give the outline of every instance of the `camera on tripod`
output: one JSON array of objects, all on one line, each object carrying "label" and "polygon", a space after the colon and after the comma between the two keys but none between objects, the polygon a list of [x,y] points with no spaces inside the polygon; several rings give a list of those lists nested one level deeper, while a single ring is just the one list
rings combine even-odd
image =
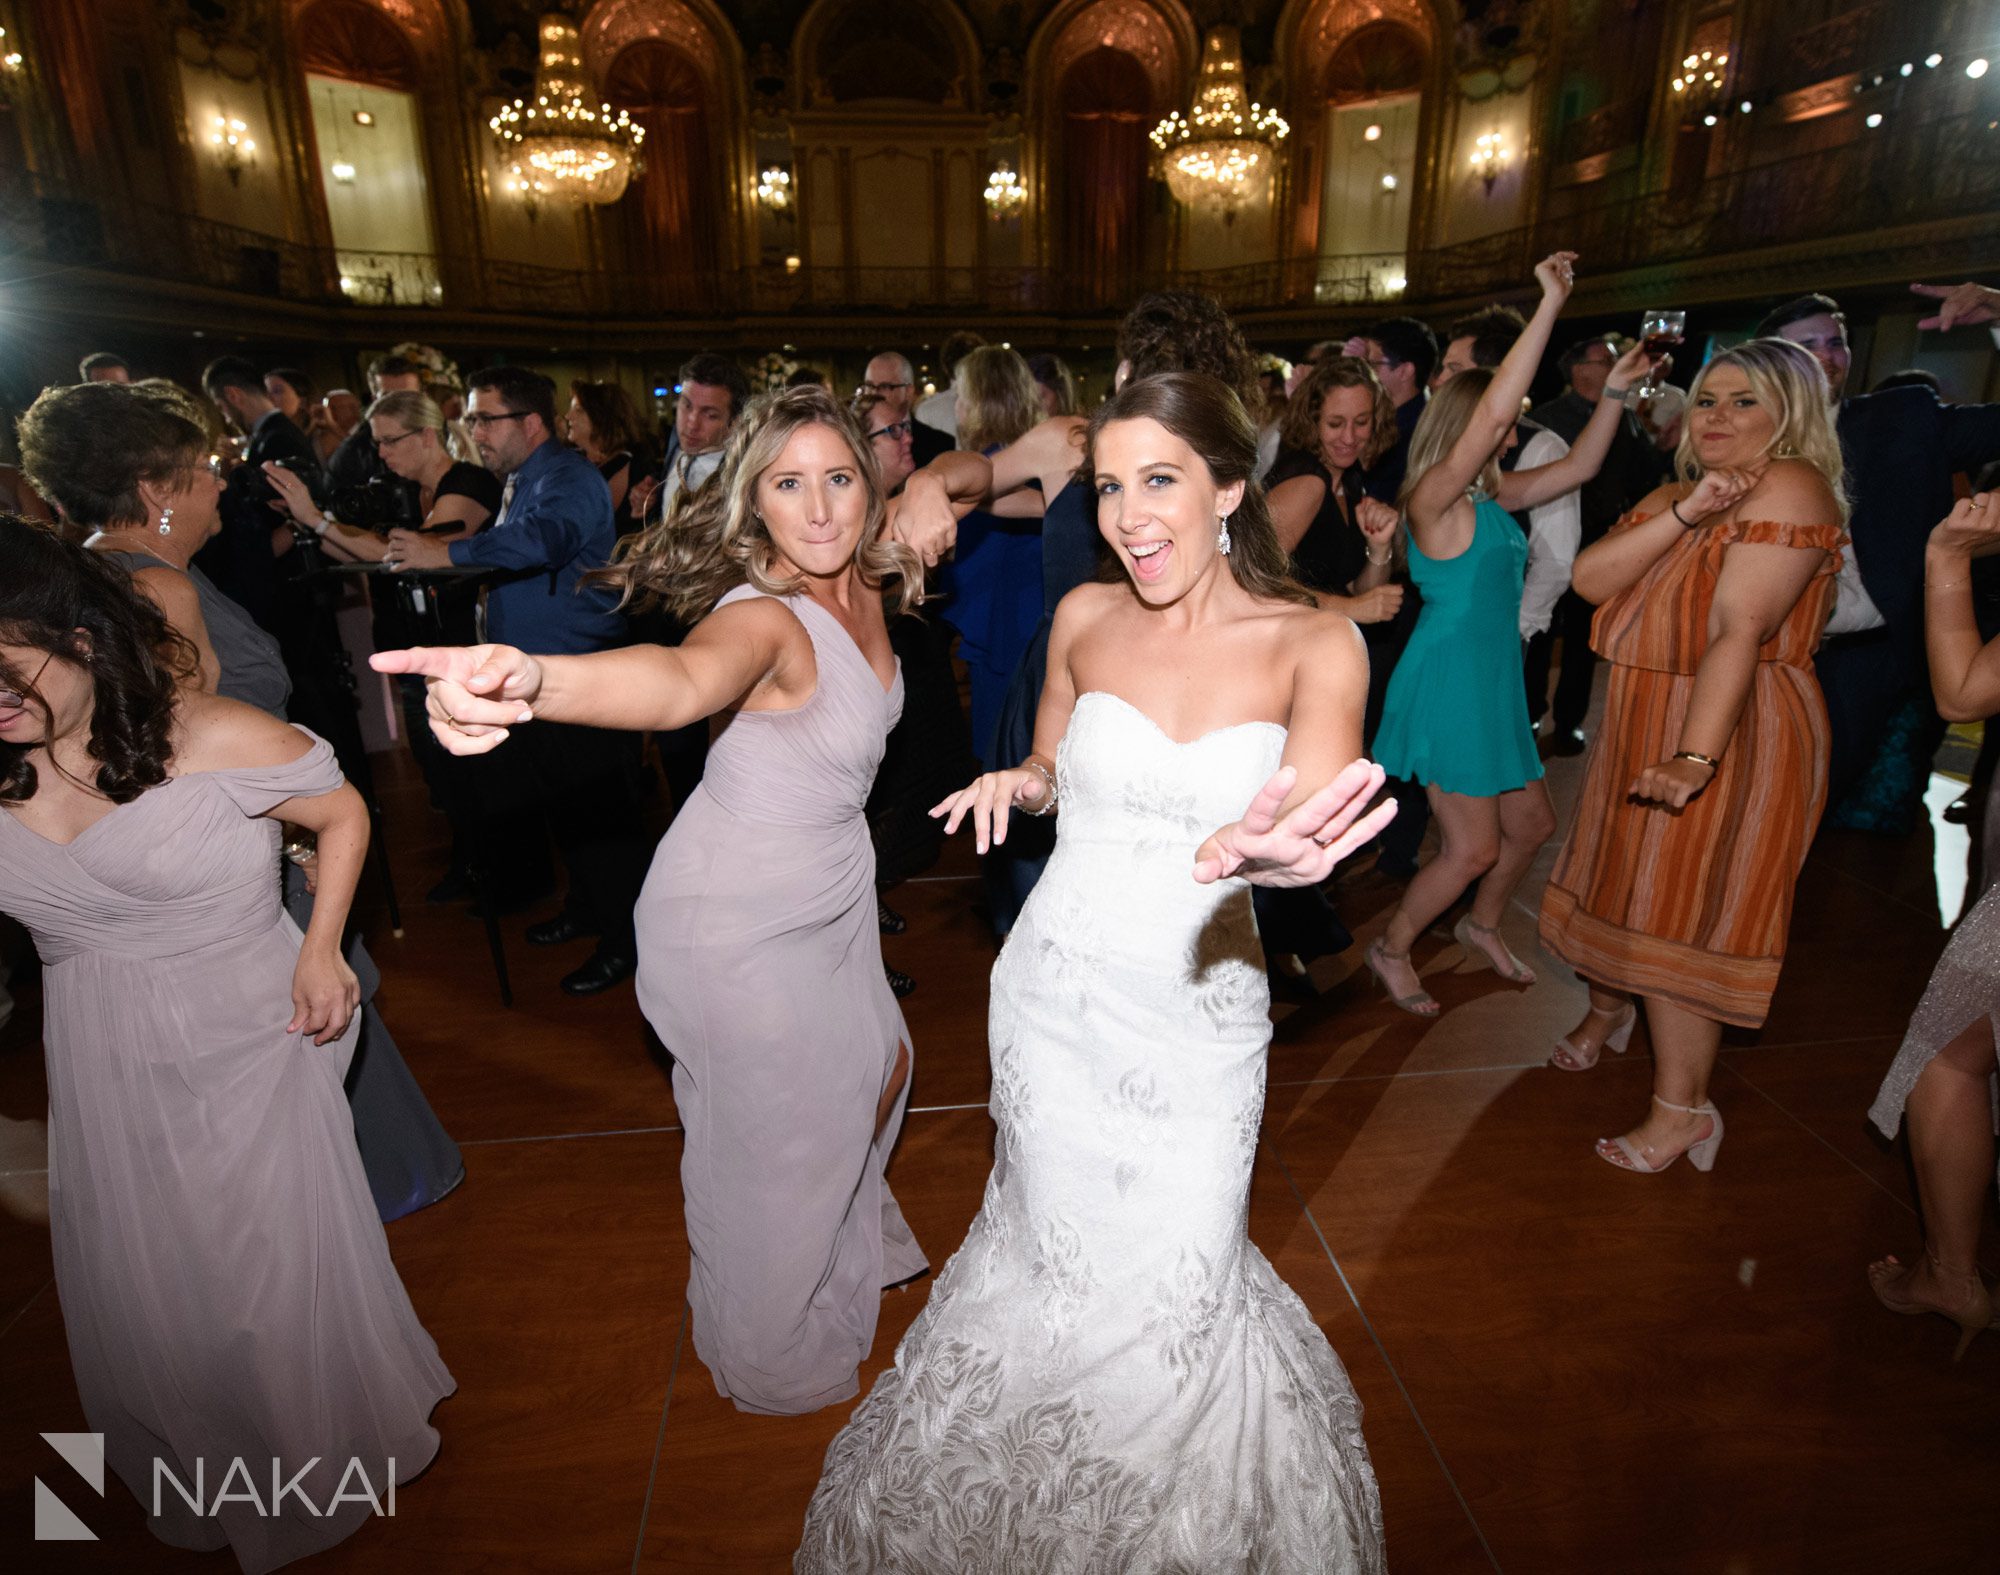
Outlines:
[{"label": "camera on tripod", "polygon": [[364,483],[335,489],[330,506],[332,516],[345,524],[383,534],[395,529],[419,529],[423,523],[420,499],[416,487],[403,479],[390,475],[376,475]]}]

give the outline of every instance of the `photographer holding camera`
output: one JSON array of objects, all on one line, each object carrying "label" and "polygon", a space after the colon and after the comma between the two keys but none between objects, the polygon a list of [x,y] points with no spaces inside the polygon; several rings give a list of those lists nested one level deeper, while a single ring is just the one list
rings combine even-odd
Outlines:
[{"label": "photographer holding camera", "polygon": [[331,556],[350,561],[393,563],[388,531],[418,530],[442,545],[475,533],[489,522],[498,508],[503,484],[484,466],[455,460],[447,446],[448,431],[440,407],[422,392],[402,391],[381,396],[364,417],[389,476],[337,490],[328,508],[321,509],[302,480],[277,465],[266,465],[265,473],[297,524],[314,533]]},{"label": "photographer holding camera", "polygon": [[263,627],[282,636],[281,583],[297,565],[279,565],[295,548],[294,536],[272,508],[276,495],[266,477],[274,463],[293,473],[309,492],[324,488],[324,474],[308,439],[271,399],[260,370],[244,357],[226,356],[210,362],[201,375],[202,390],[244,442],[241,465],[226,468],[219,535],[202,551],[200,565],[222,590],[243,605]]}]

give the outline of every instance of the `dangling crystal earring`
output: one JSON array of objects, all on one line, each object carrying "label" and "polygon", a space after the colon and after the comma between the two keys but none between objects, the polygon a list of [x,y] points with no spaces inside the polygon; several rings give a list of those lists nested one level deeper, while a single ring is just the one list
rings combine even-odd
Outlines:
[{"label": "dangling crystal earring", "polygon": [[170,534],[173,510],[170,506],[163,508],[157,527],[158,534],[164,537]]},{"label": "dangling crystal earring", "polygon": [[1226,557],[1230,552],[1232,547],[1232,539],[1228,524],[1228,515],[1220,516],[1220,526],[1217,544],[1217,551]]}]

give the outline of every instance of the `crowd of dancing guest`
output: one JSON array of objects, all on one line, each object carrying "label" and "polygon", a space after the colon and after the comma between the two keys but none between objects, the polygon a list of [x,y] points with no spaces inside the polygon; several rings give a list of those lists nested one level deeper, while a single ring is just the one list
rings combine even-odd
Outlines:
[{"label": "crowd of dancing guest", "polygon": [[[131,1481],[161,1393],[130,1352],[229,1405],[245,1440],[279,1455],[325,1443],[277,1379],[223,1381],[207,1324],[266,1315],[197,1296],[121,1299],[111,1269],[133,1232],[240,1259],[256,1245],[163,1192],[75,1161],[104,1130],[234,1197],[269,1156],[200,1156],[173,1099],[132,1118],[129,1087],[90,1059],[103,1015],[207,965],[297,996],[283,1035],[220,1000],[147,1064],[317,1040],[330,1055],[242,1082],[306,1148],[309,1181],[258,1198],[257,1232],[307,1210],[350,1282],[329,1290],[274,1262],[286,1319],[381,1319],[394,1338],[309,1379],[426,1458],[428,1406],[451,1386],[394,1280],[376,1220],[435,1199],[463,1170],[374,1009],[368,956],[346,924],[366,835],[367,771],[332,600],[367,584],[377,669],[392,675],[455,853],[437,892],[493,915],[561,894],[525,938],[587,952],[561,987],[590,996],[629,979],[668,1053],[681,1123],[695,1351],[742,1411],[807,1412],[854,1396],[884,1289],[927,1267],[887,1181],[919,1051],[880,940],[904,927],[882,896],[969,819],[1000,954],[990,990],[997,1158],[980,1216],[890,1369],[830,1449],[799,1557],[806,1570],[1089,1562],[1088,1533],[1035,1511],[1073,1461],[1058,1447],[1003,1471],[944,1421],[972,1391],[994,1430],[1043,1418],[1084,1439],[1127,1566],[1380,1568],[1380,1509],[1344,1370],[1242,1230],[1274,990],[1310,990],[1314,960],[1352,947],[1334,867],[1363,857],[1401,892],[1359,960],[1407,1013],[1440,1015],[1424,973],[1477,960],[1522,987],[1537,980],[1504,921],[1536,852],[1561,835],[1538,937],[1588,994],[1552,1065],[1578,1074],[1646,1029],[1652,1102],[1596,1155],[1633,1173],[1712,1167],[1724,1129],[1709,1086],[1723,1029],[1763,1023],[1785,956],[1794,886],[1828,803],[1893,823],[1943,719],[2000,707],[1969,586],[2000,538],[1986,494],[1951,508],[1954,479],[2000,457],[2000,410],[1948,405],[1921,383],[1847,399],[1845,319],[1825,296],[1779,308],[1761,338],[1707,355],[1681,401],[1640,393],[1669,368],[1608,335],[1572,339],[1553,365],[1564,392],[1523,415],[1572,289],[1572,255],[1539,266],[1531,316],[1495,304],[1442,326],[1392,317],[1317,344],[1289,375],[1205,295],[1148,294],[1121,323],[1110,387],[1086,393],[1060,357],[954,335],[932,388],[907,348],[875,348],[853,389],[813,367],[758,396],[735,361],[706,351],[682,363],[660,440],[619,385],[493,365],[463,381],[436,350],[407,344],[368,365],[366,403],[289,367],[216,359],[194,396],[99,353],[28,411],[10,498],[55,519],[1,525],[0,619],[0,906],[29,920],[44,961],[53,1166],[90,1208],[58,1210],[58,1265],[86,1410],[137,1419],[111,1456]],[[1949,947],[1872,1113],[1886,1132],[1906,1120],[1926,1212],[1922,1261],[1870,1268],[1883,1304],[1984,1328],[1992,1309],[1972,1256],[1993,1147],[1994,908],[1989,894]],[[262,1568],[298,1527],[159,1526]],[[158,889],[98,866],[130,843],[201,838]],[[1557,825],[1542,758],[1587,750],[1569,826]],[[1280,1513],[1257,1485],[1281,1461],[1317,1484],[1310,1514]],[[2000,318],[2000,294],[1949,291],[1933,327]],[[180,907],[204,942],[197,965],[152,944]],[[279,867],[279,819],[318,856]],[[1596,658],[1608,666],[1599,722],[1587,733]],[[647,802],[649,749],[669,791]]]}]

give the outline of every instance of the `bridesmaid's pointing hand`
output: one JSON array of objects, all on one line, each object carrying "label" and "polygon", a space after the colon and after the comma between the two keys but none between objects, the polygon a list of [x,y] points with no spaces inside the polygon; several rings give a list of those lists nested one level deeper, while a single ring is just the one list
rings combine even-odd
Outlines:
[{"label": "bridesmaid's pointing hand", "polygon": [[460,756],[489,752],[507,738],[509,726],[533,720],[532,706],[539,697],[543,679],[542,667],[534,658],[513,647],[489,644],[470,647],[420,647],[376,653],[369,658],[372,669],[383,673],[423,675],[427,681],[426,707],[434,735],[447,750]]},{"label": "bridesmaid's pointing hand", "polygon": [[1295,767],[1281,767],[1254,799],[1241,820],[1217,831],[1196,851],[1193,875],[1197,883],[1207,884],[1232,875],[1263,886],[1288,887],[1315,885],[1327,878],[1339,861],[1377,835],[1396,814],[1396,802],[1391,798],[1364,814],[1385,780],[1381,766],[1358,759],[1280,819],[1280,813],[1297,780]]}]

